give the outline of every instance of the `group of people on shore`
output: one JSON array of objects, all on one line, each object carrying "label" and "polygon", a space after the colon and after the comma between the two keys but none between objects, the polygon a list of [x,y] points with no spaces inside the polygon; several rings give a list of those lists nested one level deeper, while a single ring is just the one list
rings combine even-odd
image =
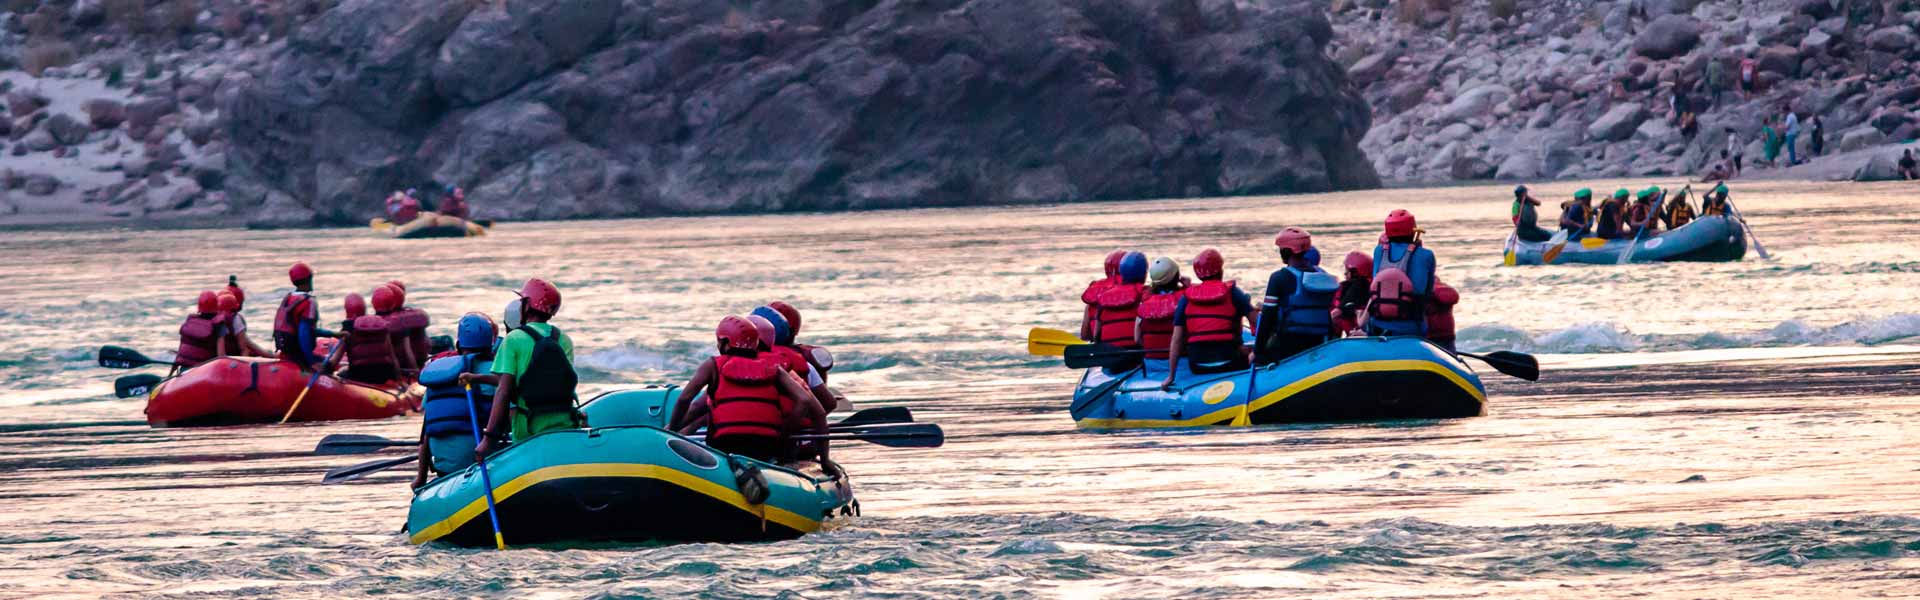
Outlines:
[{"label": "group of people on shore", "polygon": [[[1459,302],[1458,292],[1438,280],[1436,256],[1422,244],[1415,216],[1402,209],[1388,214],[1380,240],[1371,253],[1350,252],[1343,262],[1345,281],[1321,269],[1311,234],[1300,227],[1287,227],[1276,236],[1275,247],[1284,265],[1269,276],[1264,297],[1258,306],[1233,282],[1224,279],[1224,258],[1216,249],[1205,249],[1190,262],[1195,283],[1181,274],[1179,264],[1168,256],[1149,261],[1141,252],[1117,250],[1105,257],[1105,278],[1091,282],[1083,293],[1082,339],[1140,352],[1149,373],[1165,373],[1164,386],[1172,386],[1182,364],[1193,373],[1218,373],[1277,363],[1335,338],[1346,336],[1423,336],[1451,351],[1454,336],[1451,308]],[[1254,333],[1251,351],[1244,346],[1243,325]]]},{"label": "group of people on shore", "polygon": [[[265,357],[290,362],[305,370],[379,387],[421,384],[423,421],[415,488],[425,484],[430,469],[443,474],[464,469],[502,444],[550,431],[588,426],[579,408],[572,339],[549,322],[561,307],[561,292],[545,279],[530,279],[516,291],[499,324],[483,312],[468,312],[459,319],[451,349],[435,354],[426,331],[431,322],[425,311],[406,305],[406,285],[396,280],[373,288],[368,300],[355,292],[344,296],[344,319],[338,331],[323,329],[312,267],[296,262],[287,272],[293,288],[281,301],[274,317],[273,352],[252,343],[240,314],[243,292],[231,276],[226,290],[201,292],[195,310],[182,326],[176,369],[189,369],[222,356]],[[690,435],[707,428],[709,445],[725,451],[772,462],[815,457],[828,465],[825,441],[794,445],[789,437],[799,431],[825,433],[826,415],[837,406],[837,396],[825,386],[833,355],[823,348],[797,343],[801,313],[787,302],[771,302],[745,317],[728,316],[715,331],[719,355],[704,362],[684,387],[673,414],[672,428]],[[321,352],[321,340],[336,339],[334,352]]]},{"label": "group of people on shore", "polygon": [[436,206],[425,207],[418,188],[410,188],[404,191],[395,190],[384,202],[388,221],[395,226],[404,225],[418,219],[422,212],[430,211],[442,216],[452,217],[465,220],[470,218],[471,211],[462,188],[450,184],[445,187],[443,195]]},{"label": "group of people on shore", "polygon": [[[1635,239],[1642,236],[1657,234],[1663,226],[1668,230],[1677,229],[1703,216],[1726,216],[1730,212],[1729,189],[1722,181],[1702,197],[1697,211],[1689,201],[1689,188],[1684,188],[1670,198],[1670,191],[1653,185],[1633,193],[1622,187],[1595,206],[1592,189],[1584,188],[1575,191],[1571,199],[1562,203],[1557,225],[1570,241],[1594,236],[1603,239]],[[1554,234],[1538,225],[1540,200],[1532,196],[1526,185],[1515,187],[1511,214],[1515,227],[1515,237],[1524,242],[1544,242],[1554,238]]]}]

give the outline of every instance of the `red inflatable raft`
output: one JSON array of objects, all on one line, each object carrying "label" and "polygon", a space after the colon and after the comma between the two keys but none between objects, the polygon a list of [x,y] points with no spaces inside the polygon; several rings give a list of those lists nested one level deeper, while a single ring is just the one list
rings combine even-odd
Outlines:
[{"label": "red inflatable raft", "polygon": [[[278,422],[306,386],[311,375],[290,362],[269,359],[225,357],[209,361],[160,384],[150,393],[145,413],[152,427],[223,425]],[[382,388],[325,376],[319,378],[289,421],[319,421],[385,418],[407,414],[418,409],[419,395],[398,385]]]}]

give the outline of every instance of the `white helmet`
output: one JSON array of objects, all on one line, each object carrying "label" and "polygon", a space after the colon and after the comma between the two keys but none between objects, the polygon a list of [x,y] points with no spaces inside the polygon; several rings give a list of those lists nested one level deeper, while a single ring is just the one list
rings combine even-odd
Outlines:
[{"label": "white helmet", "polygon": [[1154,286],[1162,286],[1171,285],[1179,279],[1180,271],[1178,263],[1170,258],[1164,256],[1155,259],[1149,268],[1148,279]]},{"label": "white helmet", "polygon": [[509,331],[521,328],[525,324],[523,315],[522,306],[524,299],[520,298],[515,298],[506,305],[503,316],[502,325]]}]

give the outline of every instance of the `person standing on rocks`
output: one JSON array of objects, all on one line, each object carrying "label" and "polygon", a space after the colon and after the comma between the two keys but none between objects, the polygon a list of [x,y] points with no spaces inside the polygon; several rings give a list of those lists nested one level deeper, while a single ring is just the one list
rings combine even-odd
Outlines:
[{"label": "person standing on rocks", "polygon": [[1725,79],[1725,64],[1719,57],[1710,57],[1706,64],[1705,73],[1705,80],[1712,105],[1719,106],[1721,92],[1727,87]]},{"label": "person standing on rocks", "polygon": [[1809,142],[1810,146],[1809,158],[1821,156],[1823,154],[1825,142],[1824,138],[1825,136],[1824,125],[1820,117],[1817,114],[1810,117],[1810,124],[1811,130]]},{"label": "person standing on rocks", "polygon": [[1769,166],[1773,166],[1779,155],[1781,144],[1781,135],[1773,126],[1772,117],[1764,117],[1762,128],[1764,151],[1763,157]]},{"label": "person standing on rocks", "polygon": [[1751,50],[1740,62],[1740,84],[1743,94],[1743,99],[1750,99],[1757,89],[1757,63]]},{"label": "person standing on rocks", "polygon": [[1732,168],[1728,176],[1736,178],[1743,169],[1744,148],[1739,133],[1733,128],[1729,127],[1725,129],[1727,137],[1727,147],[1723,157],[1730,156]]},{"label": "person standing on rocks", "polygon": [[1801,162],[1797,152],[1797,138],[1801,131],[1801,125],[1796,113],[1789,107],[1784,109],[1785,144],[1788,157],[1788,166],[1796,165]]}]

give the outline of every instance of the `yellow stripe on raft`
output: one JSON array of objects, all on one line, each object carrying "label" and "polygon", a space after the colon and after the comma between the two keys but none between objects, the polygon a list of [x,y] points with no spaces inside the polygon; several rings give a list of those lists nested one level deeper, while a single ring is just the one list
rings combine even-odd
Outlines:
[{"label": "yellow stripe on raft", "polygon": [[[496,503],[503,503],[518,492],[547,481],[573,478],[610,477],[650,478],[675,484],[729,504],[758,518],[763,510],[765,519],[802,532],[814,532],[821,526],[819,521],[770,505],[751,506],[738,491],[681,471],[660,466],[617,463],[592,463],[553,466],[538,469],[503,483],[495,488]],[[424,544],[449,534],[486,511],[486,498],[482,496],[474,500],[448,518],[422,529],[408,540],[414,544]]]},{"label": "yellow stripe on raft", "polygon": [[1339,365],[1300,379],[1267,394],[1247,405],[1230,407],[1190,419],[1178,420],[1130,419],[1085,419],[1078,422],[1080,428],[1099,429],[1195,427],[1217,425],[1226,420],[1230,426],[1251,426],[1249,415],[1332,379],[1354,373],[1389,371],[1427,371],[1441,375],[1465,391],[1479,402],[1484,416],[1486,399],[1483,392],[1452,370],[1432,361],[1412,359],[1397,360],[1361,361]]}]

